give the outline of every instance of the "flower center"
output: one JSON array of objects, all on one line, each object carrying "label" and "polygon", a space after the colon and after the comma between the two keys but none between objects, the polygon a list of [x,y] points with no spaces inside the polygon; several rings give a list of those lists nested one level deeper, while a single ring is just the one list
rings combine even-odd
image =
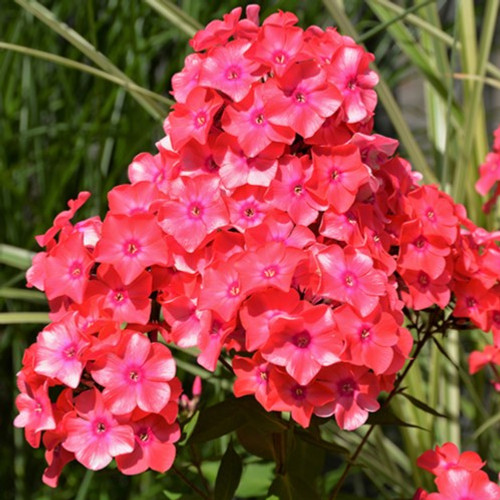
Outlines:
[{"label": "flower center", "polygon": [[262,125],[264,122],[264,117],[262,113],[261,113],[257,115],[255,119],[255,123],[258,125]]},{"label": "flower center", "polygon": [[195,124],[197,127],[201,127],[205,125],[207,121],[206,113],[205,112],[201,112],[197,114],[195,120]]},{"label": "flower center", "polygon": [[129,255],[129,256],[133,256],[138,253],[140,248],[137,242],[135,241],[128,241],[125,245],[125,253]]},{"label": "flower center", "polygon": [[348,274],[345,277],[345,282],[346,286],[351,287],[355,286],[354,285],[354,277],[352,275]]},{"label": "flower center", "polygon": [[227,70],[226,75],[226,79],[231,80],[235,80],[240,78],[240,75],[236,67],[231,67]]},{"label": "flower center", "polygon": [[244,212],[245,216],[249,218],[253,217],[255,213],[253,209],[252,208],[248,208],[244,210]]},{"label": "flower center", "polygon": [[300,92],[297,92],[295,95],[295,97],[296,101],[300,103],[304,103],[306,100],[304,94]]},{"label": "flower center", "polygon": [[72,358],[75,356],[76,352],[75,346],[72,344],[66,348],[64,352],[64,354],[66,357],[67,358]]},{"label": "flower center", "polygon": [[99,434],[101,434],[105,432],[106,430],[106,425],[102,422],[98,422],[96,426],[96,432]]},{"label": "flower center", "polygon": [[131,372],[130,370],[129,376],[130,380],[134,381],[132,382],[137,382],[139,379],[139,373],[137,371],[133,370]]},{"label": "flower center", "polygon": [[266,278],[273,278],[277,274],[277,270],[276,266],[269,266],[263,270],[263,276]]},{"label": "flower center", "polygon": [[286,59],[286,57],[284,53],[282,52],[277,52],[276,54],[275,52],[274,59],[275,63],[279,64],[281,65],[285,63]]},{"label": "flower center", "polygon": [[301,400],[305,399],[306,395],[306,388],[302,386],[296,386],[296,387],[292,389],[292,394],[295,399]]},{"label": "flower center", "polygon": [[310,333],[308,331],[304,330],[296,335],[295,336],[293,340],[295,345],[298,347],[302,349],[307,347],[310,343],[311,339]]},{"label": "flower center", "polygon": [[429,276],[424,272],[420,272],[418,278],[419,285],[426,286],[429,284]]},{"label": "flower center", "polygon": [[294,191],[296,195],[300,195],[302,193],[303,189],[304,188],[300,185],[296,185],[294,188]]},{"label": "flower center", "polygon": [[366,340],[370,335],[370,329],[365,327],[361,330],[360,336],[362,340]]},{"label": "flower center", "polygon": [[472,308],[476,307],[477,303],[477,300],[473,297],[468,297],[466,300],[466,304],[468,308]]}]

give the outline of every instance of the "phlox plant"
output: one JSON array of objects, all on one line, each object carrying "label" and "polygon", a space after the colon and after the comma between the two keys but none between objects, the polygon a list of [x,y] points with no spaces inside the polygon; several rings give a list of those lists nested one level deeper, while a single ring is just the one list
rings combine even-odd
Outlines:
[{"label": "phlox plant", "polygon": [[[398,150],[398,141],[373,132],[379,76],[370,66],[375,56],[335,28],[299,27],[294,13],[278,11],[261,20],[258,5],[251,5],[211,22],[191,39],[192,52],[172,81],[173,106],[163,122],[164,137],[156,143],[157,152],[136,154],[128,168],[129,183],[110,189],[106,216],[74,221],[91,193],[81,192],[37,240],[41,248],[27,273],[28,285],[44,292],[50,305],[50,322],[24,354],[14,426],[22,428],[31,447],[44,447],[47,464],[42,480],[55,488],[72,460],[95,472],[113,463],[121,474],[136,475],[148,470],[181,476],[201,498],[233,498],[241,479],[241,456],[275,462],[267,494],[279,498],[340,498],[347,474],[378,423],[407,424],[389,410],[392,399],[407,397],[420,411],[437,412],[406,390],[405,379],[420,354],[453,329],[465,337],[472,328],[491,333],[492,345],[470,357],[470,372],[500,365],[500,236],[475,225],[464,207],[436,185],[427,185]],[[434,492],[426,493],[430,483],[410,485],[415,498],[494,500],[500,498],[500,487],[481,469],[485,464],[474,451],[461,453],[454,443],[440,444],[421,455],[417,464],[436,476]],[[220,438],[226,449],[214,485],[189,480],[175,460],[183,448]],[[229,382],[218,404],[210,405],[197,377],[190,398],[177,375],[177,362],[185,366],[187,358],[195,373],[207,373]],[[496,190],[486,209],[491,209],[499,192],[498,133],[493,152],[486,157],[476,189],[484,196],[496,182]],[[300,465],[314,449],[331,451],[333,457],[301,476]],[[359,428],[363,434],[358,446],[338,446],[328,434],[344,435]],[[349,455],[345,467],[326,484],[320,477]],[[499,372],[493,370],[495,389],[500,389]],[[203,474],[200,458],[194,465]]]}]

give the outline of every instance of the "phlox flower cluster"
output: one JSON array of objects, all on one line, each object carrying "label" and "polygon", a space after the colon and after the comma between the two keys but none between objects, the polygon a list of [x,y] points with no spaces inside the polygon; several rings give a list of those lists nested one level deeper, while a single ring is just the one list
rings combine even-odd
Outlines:
[{"label": "phlox flower cluster", "polygon": [[456,500],[460,499],[475,500],[497,500],[500,496],[500,486],[489,479],[488,475],[482,469],[485,464],[477,453],[470,451],[461,453],[455,444],[449,442],[440,446],[436,446],[435,450],[429,450],[423,453],[417,460],[417,465],[435,475],[435,483],[439,492],[431,493],[419,488],[414,496],[414,500]]},{"label": "phlox flower cluster", "polygon": [[500,125],[494,132],[494,139],[492,151],[488,153],[483,164],[479,168],[479,178],[475,185],[477,192],[484,196],[490,194],[489,200],[484,204],[483,209],[484,213],[489,213],[495,205],[500,195]]},{"label": "phlox flower cluster", "polygon": [[500,326],[499,252],[493,235],[474,226],[461,206],[434,186],[421,186],[409,163],[396,154],[397,141],[372,132],[377,75],[368,67],[374,56],[332,28],[298,28],[295,14],[279,12],[259,23],[259,6],[251,5],[242,20],[240,7],[209,25],[191,40],[196,52],[187,57],[184,69],[172,78],[173,94],[177,102],[164,122],[165,137],[157,143],[157,154],[142,153],[135,157],[128,169],[130,183],[116,187],[108,193],[109,209],[102,222],[97,216],[74,224],[70,221],[89,193],[82,193],[37,241],[47,249],[36,256],[28,274],[28,284],[46,292],[51,308],[51,323],[27,351],[19,378],[17,426],[25,428],[28,441],[37,447],[43,430],[49,465],[46,480],[57,477],[62,463],[74,457],[93,470],[105,466],[114,456],[121,471],[132,474],[150,468],[164,472],[171,464],[180,430],[175,422],[180,388],[175,375],[175,363],[165,343],[198,350],[197,363],[213,372],[221,355],[230,362],[235,375],[234,395],[253,395],[267,411],[289,412],[295,421],[307,428],[313,415],[335,419],[342,429],[358,429],[379,406],[377,395],[393,388],[396,375],[410,355],[414,338],[404,326],[405,312],[448,307],[454,319],[471,322],[485,331]]}]

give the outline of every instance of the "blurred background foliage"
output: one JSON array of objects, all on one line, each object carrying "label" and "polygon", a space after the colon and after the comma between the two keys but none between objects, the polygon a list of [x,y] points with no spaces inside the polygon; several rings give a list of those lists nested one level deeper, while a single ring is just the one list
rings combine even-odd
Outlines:
[{"label": "blurred background foliage", "polygon": [[[0,243],[38,252],[33,236],[44,232],[53,219],[80,190],[92,191],[92,197],[82,210],[82,217],[106,213],[106,193],[115,185],[126,182],[127,165],[138,152],[154,150],[154,143],[162,137],[161,117],[168,113],[168,99],[171,76],[182,68],[185,56],[192,51],[188,44],[191,18],[203,25],[236,7],[254,2],[231,0],[218,1],[182,0],[176,3],[190,18],[173,22],[152,7],[173,5],[165,0],[40,0],[0,0]],[[370,35],[364,40],[368,49],[376,55],[377,66],[404,113],[429,171],[449,189],[458,175],[460,193],[475,177],[478,162],[469,161],[460,171],[460,137],[450,128],[440,129],[438,124],[455,119],[463,130],[469,101],[463,99],[475,91],[467,80],[464,85],[437,63],[463,58],[456,40],[467,41],[464,24],[455,29],[459,1],[417,2],[388,2],[373,1],[261,0],[261,19],[280,8],[297,13],[302,27],[314,24],[324,27],[337,24],[339,10],[358,33]],[[23,291],[26,254],[3,246],[0,251],[0,312],[21,314],[0,319],[0,497],[7,499],[136,499],[165,498],[164,490],[181,492],[168,498],[188,498],[192,493],[173,472],[158,480],[155,472],[128,478],[109,468],[94,475],[75,463],[68,465],[57,491],[43,486],[40,479],[44,466],[43,451],[29,449],[20,430],[13,430],[15,387],[15,374],[20,366],[23,349],[33,341],[40,326],[29,323],[27,312],[46,310],[42,295]],[[498,413],[498,402],[481,373],[472,380],[465,374],[451,370],[434,348],[408,383],[418,387],[423,380],[437,384],[434,391],[422,385],[419,397],[444,410],[460,409],[465,416],[446,429],[430,414],[421,415],[411,406],[400,405],[400,415],[432,428],[432,433],[393,429],[376,433],[364,460],[391,462],[378,480],[361,481],[362,470],[357,468],[345,488],[358,498],[392,498],[389,477],[402,484],[412,475],[415,481],[425,481],[401,451],[402,446],[418,455],[423,447],[434,444],[436,434],[448,438],[461,429],[468,437],[464,445],[480,448],[493,471],[499,469],[500,451],[491,441],[498,436],[498,418],[478,436],[473,434],[482,422]],[[218,461],[227,446],[227,441],[189,447],[180,458],[192,465],[183,472],[198,482],[202,466],[205,477],[215,477]],[[142,92],[137,100],[126,88],[99,76],[52,61],[19,53],[10,44],[27,47],[93,67],[121,80],[119,70],[138,86],[154,92],[158,97]],[[498,91],[489,86],[481,95],[483,106],[482,135],[471,147],[476,153],[467,158],[481,158],[498,117]],[[245,474],[252,476],[239,496],[249,498],[268,488],[274,464],[245,463]],[[67,40],[33,14],[30,6],[77,32],[101,54],[92,58]],[[415,23],[394,23],[399,8],[434,26],[453,43],[437,45],[436,38],[415,29]],[[375,119],[376,132],[397,137],[401,131],[380,104]],[[493,2],[462,2],[473,5],[472,25],[478,34]],[[410,47],[405,36],[414,37],[432,54],[427,68],[418,67],[419,46]],[[333,425],[329,431],[333,441],[352,449],[360,439],[356,434],[340,436]],[[220,401],[223,388],[217,382],[205,380],[208,402]],[[324,481],[334,484],[340,459],[329,459]],[[481,216],[472,195],[466,200],[481,223],[495,224]],[[178,373],[189,384],[194,374],[186,361]],[[443,394],[439,384],[440,375],[456,391]],[[318,450],[305,448],[301,451],[313,463]],[[498,25],[493,30],[491,47],[499,43]],[[466,384],[467,397],[460,397],[459,383]],[[412,492],[413,484],[394,490]],[[441,407],[451,398],[450,407]],[[495,55],[488,49],[487,59]],[[463,358],[463,349],[455,353]]]}]

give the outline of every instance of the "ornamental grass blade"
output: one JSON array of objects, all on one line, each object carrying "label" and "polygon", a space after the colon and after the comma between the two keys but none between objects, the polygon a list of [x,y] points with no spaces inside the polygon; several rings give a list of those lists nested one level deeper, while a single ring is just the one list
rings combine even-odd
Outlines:
[{"label": "ornamental grass blade", "polygon": [[180,8],[171,2],[166,0],[142,0],[146,3],[169,21],[182,32],[190,37],[194,36],[195,33],[204,27]]},{"label": "ornamental grass blade", "polygon": [[[100,52],[87,40],[65,23],[57,19],[53,13],[35,0],[15,0],[24,10],[32,14],[50,28],[54,32],[58,34],[64,38],[98,66],[115,77],[117,77],[130,84],[136,84]],[[128,89],[134,99],[155,119],[162,121],[167,113],[167,109],[151,98],[143,95],[132,89]]]},{"label": "ornamental grass blade", "polygon": [[4,42],[0,42],[0,49],[8,50],[47,61],[93,75],[119,85],[129,92],[133,92],[158,101],[168,106],[174,105],[174,101],[163,96],[155,92],[140,86],[129,80],[119,77],[98,69],[86,64],[82,63],[44,51],[37,50],[30,47]]},{"label": "ornamental grass blade", "polygon": [[33,252],[10,245],[4,244],[0,244],[0,263],[23,270],[28,269],[31,265],[34,254]]},{"label": "ornamental grass blade", "polygon": [[44,312],[5,312],[0,314],[0,324],[6,325],[11,324],[48,324],[50,320],[48,313]]}]

